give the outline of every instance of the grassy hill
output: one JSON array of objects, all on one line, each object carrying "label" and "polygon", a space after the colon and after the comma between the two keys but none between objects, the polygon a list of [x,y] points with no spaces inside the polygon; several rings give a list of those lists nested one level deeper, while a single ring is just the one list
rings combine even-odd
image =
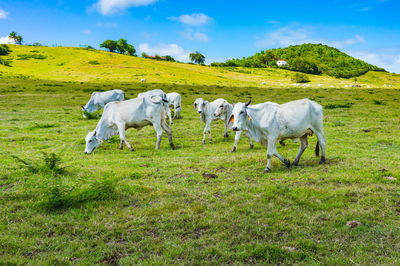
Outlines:
[{"label": "grassy hill", "polygon": [[283,59],[288,62],[290,66],[285,68],[295,71],[312,74],[321,74],[321,73],[338,78],[348,78],[360,76],[370,71],[386,71],[383,69],[372,65],[348,55],[335,48],[320,44],[304,44],[269,50],[266,50],[249,57],[241,59],[233,59],[229,60],[224,63],[213,64],[217,66],[233,66],[266,67],[269,65],[276,66],[275,60],[279,59]]},{"label": "grassy hill", "polygon": [[[200,265],[353,265],[399,265],[400,261],[400,170],[398,163],[400,156],[399,79],[397,75],[380,72],[369,72],[359,78],[363,88],[343,88],[349,81],[322,75],[310,75],[312,88],[293,86],[290,78],[293,73],[288,70],[240,68],[225,69],[155,61],[80,48],[12,46],[11,67],[0,65],[0,265],[162,265],[169,264]],[[272,174],[263,174],[266,162],[266,148],[256,142],[252,151],[243,133],[235,153],[230,152],[235,139],[231,130],[228,138],[223,138],[224,127],[220,120],[211,124],[213,140],[201,145],[204,124],[192,106],[197,96],[212,100],[218,98],[245,102],[251,96],[254,104],[269,101],[280,103],[307,97],[320,103],[324,108],[324,132],[327,139],[327,163],[320,166],[314,154],[315,136],[308,138],[309,145],[297,167],[286,168],[277,158],[272,158]],[[106,90],[122,88],[130,99],[138,93],[152,89],[179,92],[182,96],[182,117],[171,126],[175,150],[171,150],[164,134],[160,149],[154,150],[156,138],[153,127],[126,130],[126,138],[136,150],[118,149],[119,140],[117,135],[106,141],[89,156],[84,154],[86,129],[94,130],[99,119],[83,120],[80,106],[86,102],[93,90]],[[300,145],[288,140],[285,146],[276,145],[280,154],[293,162]],[[396,88],[383,88],[383,84],[394,84]],[[149,81],[144,84],[139,81],[144,77]]]},{"label": "grassy hill", "polygon": [[[0,65],[0,72],[6,75],[22,75],[32,78],[61,81],[98,82],[140,82],[140,78],[146,78],[148,82],[153,83],[188,85],[205,85],[250,87],[291,87],[293,83],[291,79],[293,72],[287,70],[271,68],[260,69],[243,67],[227,68],[219,68],[180,63],[164,62],[128,56],[97,50],[88,50],[83,48],[63,47],[38,47],[10,45],[12,52],[7,56],[1,56],[10,61],[11,67]],[[381,72],[370,72],[358,78],[362,85],[373,87],[382,87],[389,84],[395,87],[400,87],[400,75]],[[324,87],[342,87],[354,84],[352,80],[334,78],[327,75],[309,75],[312,87],[317,87],[319,83]],[[265,86],[260,84],[266,82]]]}]

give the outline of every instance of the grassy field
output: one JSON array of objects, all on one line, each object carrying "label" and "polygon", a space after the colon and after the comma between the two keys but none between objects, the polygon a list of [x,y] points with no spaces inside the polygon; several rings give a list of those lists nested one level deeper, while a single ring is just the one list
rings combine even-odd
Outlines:
[{"label": "grassy field", "polygon": [[[312,83],[330,84],[325,88],[290,87],[284,80],[291,73],[281,70],[259,70],[241,69],[242,73],[200,66],[161,62],[72,48],[13,47],[11,67],[0,66],[0,258],[0,264],[162,264],[400,264],[400,248],[400,138],[400,92],[397,88],[398,75],[383,73],[368,73],[358,79],[364,84],[371,84],[374,88],[339,88],[353,82],[316,76]],[[244,102],[250,95],[255,103],[270,101],[281,103],[305,97],[315,100],[324,106],[324,128],[327,141],[327,163],[320,166],[314,155],[315,137],[309,138],[310,145],[303,155],[299,166],[288,169],[275,157],[272,161],[272,174],[262,174],[266,161],[266,149],[257,143],[251,151],[246,138],[240,140],[236,154],[229,152],[233,144],[233,132],[228,139],[223,139],[223,123],[212,123],[213,143],[201,144],[203,124],[191,105],[197,96],[212,100],[219,97]],[[154,150],[156,138],[153,127],[127,131],[127,138],[136,150],[117,150],[119,141],[116,136],[107,141],[90,156],[84,154],[86,129],[94,129],[98,120],[83,120],[79,105],[84,104],[93,90],[101,91],[116,88],[123,89],[128,97],[133,98],[140,92],[156,88],[182,93],[182,119],[175,120],[172,130],[176,150],[171,150],[165,133],[159,150]],[[285,147],[277,146],[281,155],[293,161],[299,145],[287,140]],[[28,49],[40,51],[46,59],[17,60],[17,54],[26,54]],[[115,58],[115,64],[105,65],[104,57]],[[362,223],[352,228],[346,225],[350,220]],[[279,85],[262,87],[260,80]],[[91,60],[103,62],[98,65],[85,63]],[[147,83],[139,84],[141,76],[147,78]],[[209,178],[205,173],[216,174],[216,178]],[[393,84],[392,88],[384,88],[382,84]]]}]

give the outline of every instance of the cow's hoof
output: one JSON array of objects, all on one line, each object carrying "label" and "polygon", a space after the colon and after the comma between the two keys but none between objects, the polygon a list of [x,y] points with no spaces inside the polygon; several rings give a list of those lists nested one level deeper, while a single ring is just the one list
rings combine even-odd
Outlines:
[{"label": "cow's hoof", "polygon": [[231,150],[231,152],[235,152],[236,151],[236,147],[234,146]]},{"label": "cow's hoof", "polygon": [[279,141],[279,142],[282,146],[286,146],[287,145],[283,142],[285,141]]},{"label": "cow's hoof", "polygon": [[294,161],[293,164],[294,166],[298,166],[298,162],[296,161]]},{"label": "cow's hoof", "polygon": [[319,160],[319,164],[324,164],[326,160],[325,157],[321,157],[320,162]]},{"label": "cow's hoof", "polygon": [[205,141],[203,139],[202,144],[205,144]]},{"label": "cow's hoof", "polygon": [[124,148],[121,146],[119,146],[118,149],[122,150]]},{"label": "cow's hoof", "polygon": [[291,165],[289,160],[288,159],[284,159],[284,163],[289,169],[290,165]]},{"label": "cow's hoof", "polygon": [[262,172],[265,173],[270,173],[271,171],[271,169],[267,167],[266,167],[264,171]]},{"label": "cow's hoof", "polygon": [[254,145],[252,143],[250,146],[250,149],[253,149],[254,147]]},{"label": "cow's hoof", "polygon": [[132,148],[128,149],[132,152],[134,151],[134,148]]},{"label": "cow's hoof", "polygon": [[175,147],[172,143],[171,148],[173,150],[175,150]]},{"label": "cow's hoof", "polygon": [[229,136],[227,132],[225,135],[224,133],[224,138],[228,138]]}]

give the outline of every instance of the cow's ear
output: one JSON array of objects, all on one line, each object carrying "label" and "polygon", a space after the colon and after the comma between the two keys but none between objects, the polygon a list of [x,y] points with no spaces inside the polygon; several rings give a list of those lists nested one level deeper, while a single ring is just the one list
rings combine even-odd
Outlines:
[{"label": "cow's ear", "polygon": [[83,111],[85,111],[85,107],[82,105],[81,107]]},{"label": "cow's ear", "polygon": [[234,115],[232,114],[229,119],[228,121],[228,125],[227,126],[229,127],[233,125],[234,121]]},{"label": "cow's ear", "polygon": [[252,121],[252,118],[248,112],[247,113],[247,119],[250,121]]},{"label": "cow's ear", "polygon": [[194,107],[195,109],[197,107],[197,103],[195,101],[193,105]]},{"label": "cow's ear", "polygon": [[90,133],[90,131],[91,130],[87,129],[87,132]]}]

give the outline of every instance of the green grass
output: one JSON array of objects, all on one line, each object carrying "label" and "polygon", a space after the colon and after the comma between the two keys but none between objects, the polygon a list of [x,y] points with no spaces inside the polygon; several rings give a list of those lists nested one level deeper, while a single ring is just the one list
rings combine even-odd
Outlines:
[{"label": "green grass", "polygon": [[[236,75],[250,75],[236,72],[212,72],[206,67],[169,63],[112,55],[123,60],[147,64],[143,68],[160,66],[158,81],[153,83],[127,82],[128,76],[116,70],[106,79],[100,70],[87,69],[89,78],[78,74],[87,70],[70,68],[75,58],[52,59],[48,51],[56,48],[34,47],[49,58],[42,60],[14,60],[11,68],[1,68],[0,93],[0,264],[269,264],[400,264],[400,171],[398,165],[400,154],[399,90],[394,88],[342,88],[264,87],[250,81],[238,82]],[[304,153],[299,166],[288,169],[274,157],[272,161],[272,174],[262,174],[266,161],[266,149],[256,142],[254,150],[249,150],[248,140],[243,136],[235,153],[229,152],[233,144],[233,131],[227,139],[223,139],[223,124],[214,121],[212,125],[213,143],[201,144],[203,124],[191,105],[197,96],[210,100],[220,97],[237,102],[246,100],[250,95],[255,103],[266,101],[283,102],[307,97],[332,108],[324,108],[324,128],[327,141],[327,163],[320,166],[314,155],[315,137],[309,138],[309,147]],[[106,141],[90,157],[84,154],[86,129],[93,130],[98,120],[83,119],[80,105],[86,102],[92,90],[105,90],[121,88],[130,99],[140,92],[160,87],[167,92],[176,91],[182,95],[182,119],[173,121],[172,132],[176,150],[171,150],[165,133],[159,150],[155,150],[156,135],[152,126],[139,131],[130,128],[126,136],[135,149],[132,153],[126,148],[118,150],[118,136]],[[293,161],[299,145],[287,140],[285,147],[277,146],[280,154]],[[50,63],[52,68],[39,65],[37,72],[22,73],[22,64]],[[181,82],[174,83],[172,73],[179,77],[187,69],[187,81],[193,73],[194,85]],[[356,220],[362,223],[359,227],[349,228],[345,223]],[[62,67],[64,75],[50,71]],[[218,83],[220,74],[227,85]],[[272,74],[284,78],[284,71]],[[81,49],[86,53],[108,54]],[[72,47],[59,50],[75,52]],[[90,66],[82,60],[82,68]],[[65,61],[64,67],[55,65]],[[91,65],[96,69],[104,65]],[[121,81],[113,79],[121,75]]]}]

